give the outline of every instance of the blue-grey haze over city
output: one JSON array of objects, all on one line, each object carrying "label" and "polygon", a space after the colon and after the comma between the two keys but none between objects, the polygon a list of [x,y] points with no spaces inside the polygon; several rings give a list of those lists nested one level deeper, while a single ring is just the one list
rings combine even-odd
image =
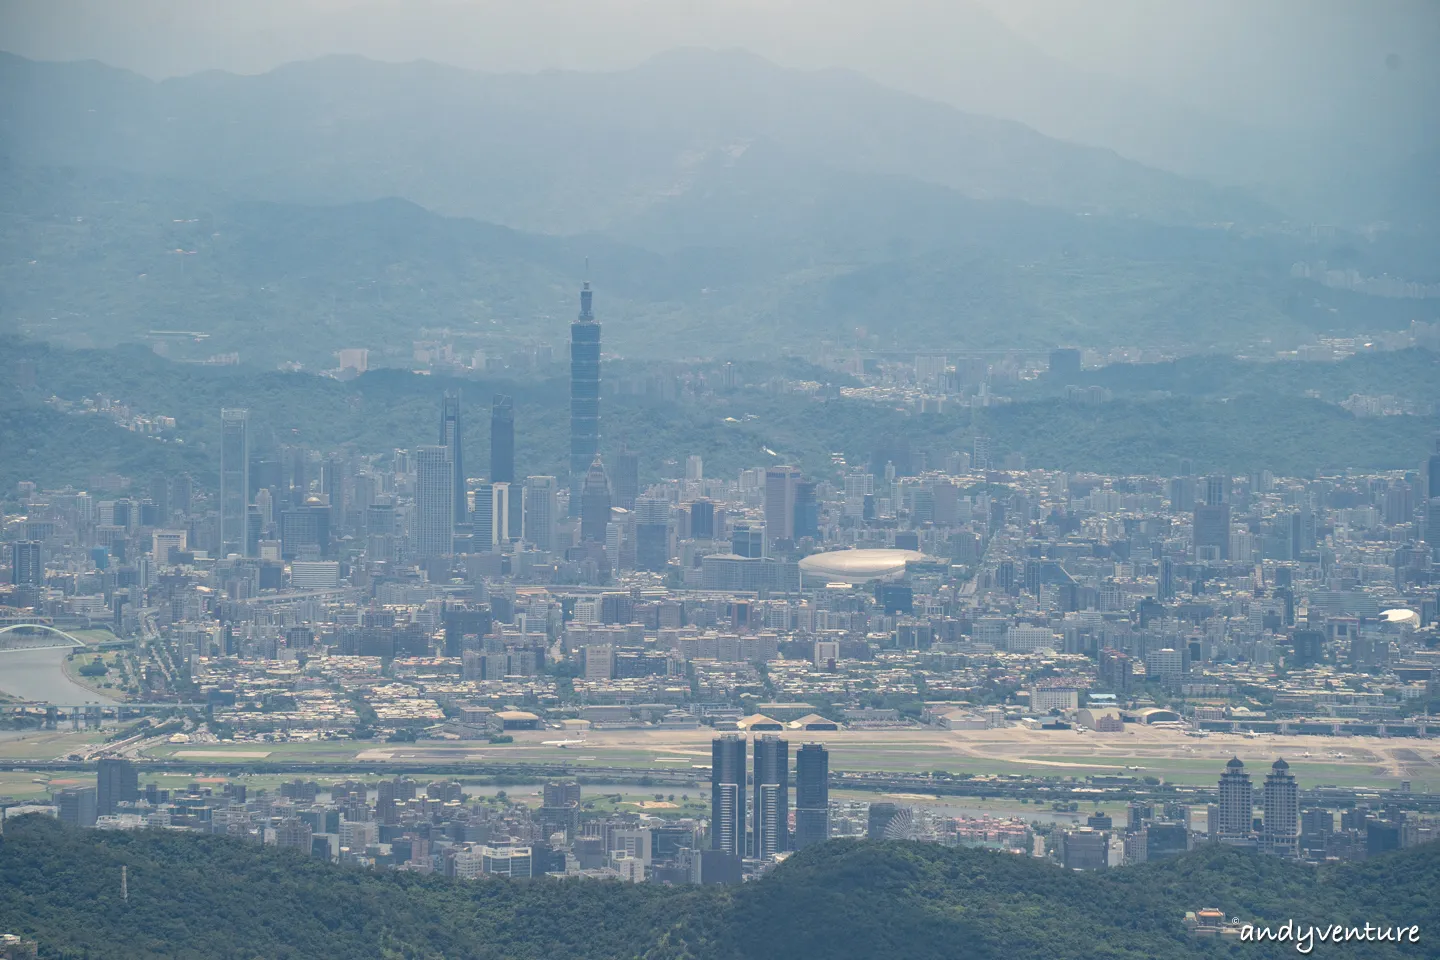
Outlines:
[{"label": "blue-grey haze over city", "polygon": [[75,958],[1090,958],[1433,954],[1440,855],[1440,7],[1425,0],[1102,0],[532,0],[7,1],[0,4],[0,957]]}]

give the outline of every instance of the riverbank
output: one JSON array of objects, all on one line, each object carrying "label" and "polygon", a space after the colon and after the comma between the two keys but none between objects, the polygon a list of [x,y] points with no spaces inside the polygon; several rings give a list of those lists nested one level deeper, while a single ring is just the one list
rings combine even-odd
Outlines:
[{"label": "riverbank", "polygon": [[[127,694],[115,685],[120,675],[116,665],[122,653],[118,651],[113,651],[107,654],[89,648],[83,649],[77,648],[61,662],[65,677],[73,683],[90,691],[94,696],[106,698],[112,702],[128,700]],[[98,656],[108,667],[108,673],[98,676],[87,676],[80,673],[81,668],[94,661]]]},{"label": "riverbank", "polygon": [[117,699],[109,693],[78,683],[67,674],[64,663],[72,651],[69,647],[0,649],[0,690],[17,700],[60,704],[115,703]]}]

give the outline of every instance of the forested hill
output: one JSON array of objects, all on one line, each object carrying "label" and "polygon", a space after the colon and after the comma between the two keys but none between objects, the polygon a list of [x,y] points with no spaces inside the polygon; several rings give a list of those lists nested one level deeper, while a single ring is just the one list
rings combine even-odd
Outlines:
[{"label": "forested hill", "polygon": [[[1419,944],[1332,947],[1358,957],[1432,956],[1440,914],[1432,893],[1440,879],[1440,852],[1433,843],[1366,862],[1318,869],[1226,848],[1208,847],[1178,859],[1099,874],[1073,873],[1023,857],[925,844],[835,842],[798,853],[765,880],[736,888],[665,887],[591,881],[461,881],[345,868],[228,838],[175,833],[123,834],[79,831],[33,815],[9,823],[0,847],[0,930],[36,938],[42,957],[249,960],[256,958],[484,958],[623,957],[764,960],[795,957],[1044,960],[1230,956],[1242,948],[1246,957],[1294,956],[1294,945],[1229,944],[1189,939],[1180,924],[1184,911],[1212,906],[1245,920],[1269,925],[1351,923],[1420,926]],[[119,899],[120,866],[128,866],[129,901]]]}]

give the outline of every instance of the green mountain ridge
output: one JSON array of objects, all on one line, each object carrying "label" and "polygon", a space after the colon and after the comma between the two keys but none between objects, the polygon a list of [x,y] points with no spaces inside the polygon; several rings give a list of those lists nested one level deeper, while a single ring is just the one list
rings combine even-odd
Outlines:
[{"label": "green mountain ridge", "polygon": [[[799,852],[764,879],[735,888],[666,887],[580,880],[470,881],[350,869],[224,837],[149,831],[131,834],[77,830],[31,815],[9,823],[0,853],[0,928],[38,939],[44,958],[216,960],[332,956],[360,958],[621,957],[769,960],[807,955],[847,958],[1077,960],[1246,956],[1290,957],[1294,944],[1235,944],[1189,938],[1181,923],[1184,912],[1212,906],[1252,923],[1420,925],[1420,944],[1365,944],[1365,957],[1433,956],[1425,936],[1440,920],[1430,892],[1440,876],[1434,843],[1358,863],[1315,868],[1214,845],[1179,858],[1096,874],[1081,874],[1015,855],[919,843],[834,841]],[[127,867],[129,898],[119,898],[120,866]]]},{"label": "green mountain ridge", "polygon": [[[677,455],[700,454],[716,476],[780,460],[797,463],[817,478],[835,478],[832,452],[843,452],[850,463],[868,463],[873,453],[902,442],[937,466],[948,452],[968,449],[975,433],[990,435],[997,455],[1021,453],[1032,468],[1168,475],[1190,458],[1198,469],[1304,475],[1347,468],[1416,469],[1437,428],[1440,418],[1414,416],[1356,417],[1331,402],[1301,396],[1304,382],[1262,393],[1256,371],[1290,367],[1376,393],[1387,389],[1384,364],[1360,357],[1338,364],[1250,364],[1214,359],[1217,381],[1252,384],[1252,390],[1226,398],[1214,395],[1126,396],[1090,407],[1045,394],[971,413],[918,414],[868,400],[777,394],[758,389],[708,396],[704,403],[674,402],[634,395],[606,396],[603,406],[606,457],[624,442],[641,455],[642,479],[673,475]],[[441,393],[458,388],[466,400],[465,441],[472,477],[486,473],[489,398],[497,392],[514,396],[517,422],[517,466],[521,474],[565,476],[568,445],[568,386],[563,378],[523,382],[426,376],[399,370],[376,370],[348,382],[310,374],[175,363],[140,347],[74,351],[22,340],[0,338],[0,354],[26,363],[33,386],[0,389],[0,489],[13,491],[16,480],[82,486],[98,474],[119,472],[141,480],[161,470],[187,469],[205,486],[216,476],[219,409],[228,405],[252,410],[252,442],[256,455],[269,455],[285,443],[374,454],[434,442]],[[177,427],[169,443],[125,431],[93,414],[73,415],[42,405],[52,395],[73,401],[100,394],[122,401],[142,415],[176,417]],[[1150,365],[1117,365],[1092,374],[1116,384],[1133,375],[1143,387],[1157,372]],[[781,375],[823,376],[809,367],[751,367],[759,382]],[[1434,365],[1434,355],[1418,351],[1394,355],[1422,370]],[[646,365],[625,365],[607,375],[645,376]]]},{"label": "green mountain ridge", "polygon": [[853,343],[860,327],[873,345],[899,350],[1046,349],[1058,343],[1172,345],[1176,350],[1308,341],[1319,333],[1391,329],[1434,316],[1423,304],[1347,294],[1288,277],[1293,251],[1274,239],[1104,217],[1081,216],[1013,201],[976,201],[943,187],[813,166],[767,144],[705,172],[705,184],[658,204],[611,235],[548,236],[463,218],[446,218],[396,198],[330,207],[247,200],[194,181],[11,165],[0,189],[0,328],[73,346],[109,346],[164,328],[208,333],[208,349],[268,365],[291,360],[324,367],[338,348],[362,346],[404,363],[423,328],[562,345],[575,310],[575,289],[587,258],[591,262],[608,349],[632,356],[769,356],[780,350],[808,350],[821,338]]}]

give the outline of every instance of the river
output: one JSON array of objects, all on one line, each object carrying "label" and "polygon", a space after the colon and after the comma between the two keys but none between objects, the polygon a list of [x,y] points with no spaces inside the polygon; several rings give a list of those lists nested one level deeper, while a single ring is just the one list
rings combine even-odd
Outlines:
[{"label": "river", "polygon": [[65,675],[62,665],[71,648],[57,647],[0,650],[0,691],[20,699],[64,704],[111,703],[115,701],[76,683]]}]

